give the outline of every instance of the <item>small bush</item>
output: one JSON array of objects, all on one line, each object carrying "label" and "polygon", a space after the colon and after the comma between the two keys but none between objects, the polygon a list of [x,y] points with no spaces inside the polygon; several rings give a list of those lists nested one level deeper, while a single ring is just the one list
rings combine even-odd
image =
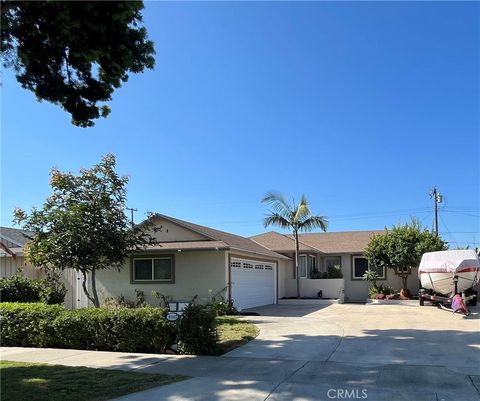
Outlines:
[{"label": "small bush", "polygon": [[124,295],[119,295],[121,296],[112,296],[105,299],[102,305],[102,307],[111,309],[124,308],[134,308],[136,304],[132,301],[126,299]]},{"label": "small bush", "polygon": [[0,279],[0,298],[2,302],[43,302],[49,304],[63,304],[67,291],[64,284],[59,281],[58,275],[53,275],[53,274],[44,279],[31,279],[27,278],[22,275],[16,275],[9,278],[4,278]]},{"label": "small bush", "polygon": [[233,301],[230,300],[226,301],[222,300],[218,300],[209,305],[215,310],[217,316],[238,315],[238,311],[235,307]]},{"label": "small bush", "polygon": [[57,305],[14,303],[0,303],[1,333],[2,345],[14,346],[50,347],[135,352],[163,352],[172,346],[175,341],[176,333],[176,326],[165,319],[167,311],[161,308],[114,309],[88,308],[76,310],[68,310],[61,306]]},{"label": "small bush", "polygon": [[41,290],[39,281],[29,279],[21,275],[15,275],[15,276],[0,279],[0,299],[4,302],[36,302],[40,301],[40,294]]},{"label": "small bush", "polygon": [[215,351],[218,340],[218,335],[215,322],[216,314],[215,309],[208,305],[198,305],[191,302],[184,310],[178,324],[178,350],[184,354],[195,354],[204,355],[211,354]]},{"label": "small bush", "polygon": [[331,266],[328,268],[327,277],[327,278],[334,279],[339,278],[343,278],[342,269],[340,265],[334,265],[336,266]]}]

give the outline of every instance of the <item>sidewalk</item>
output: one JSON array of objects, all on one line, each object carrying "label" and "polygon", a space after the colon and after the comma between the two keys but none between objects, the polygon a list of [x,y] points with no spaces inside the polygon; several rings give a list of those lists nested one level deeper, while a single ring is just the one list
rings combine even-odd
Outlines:
[{"label": "sidewalk", "polygon": [[480,390],[480,376],[464,376],[443,367],[426,367],[410,365],[384,365],[350,364],[320,361],[303,361],[223,356],[221,357],[126,353],[57,349],[0,347],[0,358],[5,360],[42,363],[154,373],[192,375],[192,379],[131,394],[118,398],[114,401],[241,401],[245,400],[258,401],[328,401],[338,395],[337,391],[356,391],[356,396],[361,398],[364,390],[368,396],[367,401],[480,401],[480,394],[476,389],[476,385]]}]

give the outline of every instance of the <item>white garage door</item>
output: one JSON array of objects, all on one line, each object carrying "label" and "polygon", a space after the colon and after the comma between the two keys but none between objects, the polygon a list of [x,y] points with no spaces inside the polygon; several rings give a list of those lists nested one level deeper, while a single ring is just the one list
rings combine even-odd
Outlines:
[{"label": "white garage door", "polygon": [[231,258],[231,279],[232,297],[235,307],[242,309],[271,304],[275,303],[275,264],[266,262],[245,259]]}]

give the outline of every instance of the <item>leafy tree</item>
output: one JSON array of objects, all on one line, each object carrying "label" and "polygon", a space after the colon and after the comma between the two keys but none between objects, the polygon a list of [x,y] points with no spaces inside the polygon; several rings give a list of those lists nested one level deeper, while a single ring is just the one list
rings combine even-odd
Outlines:
[{"label": "leafy tree", "polygon": [[13,1],[1,0],[1,53],[4,67],[13,67],[18,81],[22,87],[33,92],[39,101],[46,100],[61,107],[71,115],[73,124],[82,127],[90,127],[94,125],[94,120],[100,117],[106,117],[110,111],[109,106],[97,104],[111,100],[113,91],[128,80],[128,73],[141,73],[146,68],[152,69],[155,63],[153,42],[147,39],[147,30],[141,26],[143,1]]},{"label": "leafy tree", "polygon": [[[125,213],[127,177],[120,177],[115,171],[116,161],[114,155],[108,153],[100,163],[89,169],[82,169],[79,175],[61,172],[57,169],[52,169],[50,182],[53,192],[47,199],[42,209],[33,208],[30,214],[18,208],[14,211],[14,222],[34,232],[33,238],[26,248],[26,258],[34,265],[50,271],[57,269],[73,268],[83,275],[83,291],[96,308],[100,306],[96,288],[96,272],[105,269],[122,269],[125,259],[132,250],[140,248],[152,242],[153,238],[147,232],[152,223],[147,222],[141,226],[132,226]],[[92,280],[88,289],[87,279],[88,274]]]},{"label": "leafy tree", "polygon": [[300,297],[299,255],[299,240],[298,236],[299,232],[311,231],[315,228],[319,228],[326,232],[328,225],[328,221],[325,216],[315,215],[311,214],[306,197],[303,194],[299,204],[295,204],[295,202],[289,203],[282,194],[270,192],[262,199],[262,203],[270,204],[272,209],[269,214],[264,220],[264,226],[275,225],[283,228],[292,230],[295,243],[295,268],[297,284],[297,297]]},{"label": "leafy tree", "polygon": [[422,226],[415,218],[409,223],[404,225],[394,226],[391,230],[385,229],[384,234],[378,234],[373,236],[364,253],[364,255],[368,260],[371,267],[375,269],[391,268],[395,270],[396,274],[402,278],[403,284],[403,288],[406,289],[408,277],[411,273],[411,269],[419,265],[422,255],[426,252],[438,251],[446,249],[446,243],[439,237]]}]

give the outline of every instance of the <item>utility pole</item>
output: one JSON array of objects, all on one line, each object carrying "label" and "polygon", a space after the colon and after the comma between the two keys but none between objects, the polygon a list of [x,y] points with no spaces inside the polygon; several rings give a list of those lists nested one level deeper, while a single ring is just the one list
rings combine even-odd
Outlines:
[{"label": "utility pole", "polygon": [[139,211],[135,208],[129,208],[127,207],[126,209],[131,211],[131,222],[133,228],[134,225],[134,212]]},{"label": "utility pole", "polygon": [[438,236],[438,204],[443,202],[443,197],[438,191],[436,187],[437,186],[434,186],[431,193],[430,192],[430,197],[433,198],[434,202],[434,231],[437,236]]}]

